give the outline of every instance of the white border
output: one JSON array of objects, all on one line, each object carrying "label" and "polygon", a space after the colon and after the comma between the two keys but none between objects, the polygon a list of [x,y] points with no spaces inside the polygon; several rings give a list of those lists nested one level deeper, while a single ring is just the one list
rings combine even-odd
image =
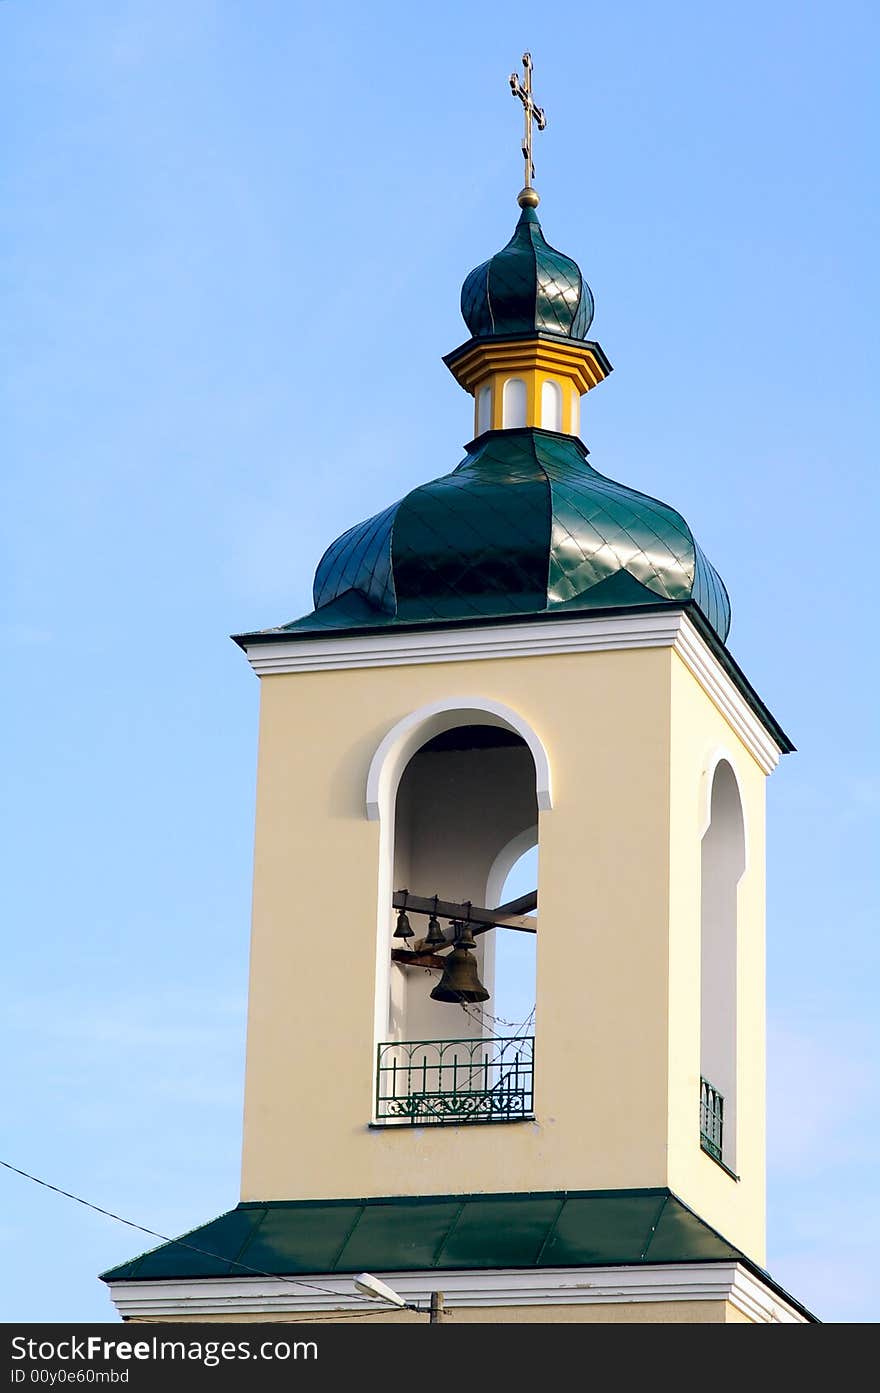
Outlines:
[{"label": "white border", "polygon": [[490,869],[487,881],[486,904],[496,906],[501,903],[501,897],[507,877],[520,858],[531,849],[539,846],[539,828],[536,824],[513,838],[498,854]]},{"label": "white border", "polygon": [[384,737],[373,756],[367,777],[366,806],[368,820],[379,821],[388,795],[394,797],[402,772],[413,753],[429,740],[449,729],[471,724],[502,726],[519,735],[529,748],[535,765],[537,803],[540,811],[552,809],[552,796],[550,763],[545,746],[531,726],[512,708],[484,697],[466,695],[443,699],[424,706],[404,717]]},{"label": "white border", "polygon": [[701,841],[711,826],[711,813],[715,776],[721,763],[729,764],[738,793],[743,829],[744,851],[744,873],[748,866],[748,850],[750,829],[747,818],[742,776],[735,757],[728,747],[720,745],[713,748],[706,757],[702,773],[699,796],[700,808],[699,837]]},{"label": "white border", "polygon": [[281,673],[537,655],[562,651],[585,651],[673,644],[682,616],[681,611],[614,616],[591,616],[550,622],[540,621],[425,631],[418,633],[392,632],[256,644],[246,647],[247,658],[259,676]]},{"label": "white border", "polygon": [[682,613],[679,630],[673,647],[710,698],[726,718],[765,773],[770,774],[778,763],[782,753],[782,749],[748,704],[688,617]]},{"label": "white border", "polygon": [[416,633],[387,633],[249,645],[246,650],[248,659],[258,676],[315,671],[392,666],[650,647],[673,647],[766,774],[773,771],[783,750],[744,698],[687,615],[681,611],[584,616],[573,619],[518,623]]},{"label": "white border", "polygon": [[[438,1271],[375,1273],[411,1302],[426,1303],[432,1290],[442,1288],[448,1308],[552,1307],[626,1303],[728,1301],[753,1323],[808,1323],[804,1316],[740,1263],[721,1263],[567,1268],[538,1270]],[[173,1318],[178,1316],[296,1314],[390,1309],[378,1302],[367,1305],[355,1290],[351,1275],[313,1274],[300,1279],[263,1277],[152,1281],[120,1281],[109,1283],[111,1297],[122,1318]]]}]

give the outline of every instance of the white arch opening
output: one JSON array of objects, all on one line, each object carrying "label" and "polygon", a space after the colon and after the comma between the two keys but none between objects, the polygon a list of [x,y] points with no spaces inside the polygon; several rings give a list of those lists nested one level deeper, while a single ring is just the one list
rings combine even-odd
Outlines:
[{"label": "white arch opening", "polygon": [[562,428],[562,393],[559,384],[551,380],[545,380],[542,385],[541,392],[541,424],[544,429],[561,432]]},{"label": "white arch opening", "polygon": [[[538,935],[503,930],[493,936],[495,953],[493,965],[495,1015],[500,1021],[511,1023],[503,1026],[503,1033],[513,1034],[517,1027],[527,1034],[536,1034],[536,1022],[534,1018],[529,1022],[529,1014],[536,1005],[537,957]],[[524,832],[509,845],[502,854],[508,862],[508,870],[490,903],[505,903],[539,887],[538,828],[534,827]]]},{"label": "white arch opening", "polygon": [[[463,1034],[460,1009],[427,1002],[432,982],[403,983],[400,967],[392,962],[394,917],[392,892],[405,887],[395,877],[416,877],[405,886],[414,894],[497,905],[512,865],[537,839],[536,813],[552,806],[550,763],[543,741],[515,710],[485,698],[466,697],[427,705],[398,722],[380,743],[371,762],[367,780],[366,814],[379,822],[379,869],[374,1039],[377,1044],[398,1039],[458,1038]],[[477,727],[493,727],[516,738],[512,740],[478,740],[490,748],[461,760],[437,754],[438,737]],[[494,996],[495,938],[503,929],[479,935],[479,965],[484,983]],[[471,766],[486,758],[498,761],[493,777],[501,778],[499,795],[482,806],[483,792],[493,781]],[[450,798],[475,815],[474,827],[449,816]],[[494,1021],[486,1017],[485,1034],[497,1033]],[[485,1004],[493,1017],[492,1000]]]},{"label": "white arch opening", "polygon": [[[719,757],[708,779],[709,818],[701,843],[701,1015],[700,1061],[701,1077],[712,1091],[701,1085],[701,1124],[705,1142],[707,1134],[706,1110],[709,1106],[708,1132],[720,1148],[720,1158],[732,1171],[736,1169],[737,1137],[738,1045],[739,884],[747,864],[743,805],[733,765],[725,758]],[[723,1123],[718,1123],[717,1094],[722,1099]]]},{"label": "white arch opening", "polygon": [[489,430],[491,425],[491,400],[492,392],[491,385],[487,384],[479,388],[477,395],[477,436]]},{"label": "white arch opening", "polygon": [[524,380],[519,378],[512,378],[505,381],[502,396],[502,425],[506,429],[525,427],[527,423],[527,401],[526,384]]}]

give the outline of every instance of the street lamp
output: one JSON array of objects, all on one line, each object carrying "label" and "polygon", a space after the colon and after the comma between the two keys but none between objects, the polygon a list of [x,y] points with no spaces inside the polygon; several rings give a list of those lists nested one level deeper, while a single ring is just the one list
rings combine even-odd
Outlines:
[{"label": "street lamp", "polygon": [[430,1307],[408,1302],[395,1290],[371,1274],[364,1271],[353,1280],[357,1290],[371,1299],[382,1301],[395,1307],[429,1315],[429,1323],[441,1323],[444,1316],[444,1294],[437,1290],[430,1294]]}]

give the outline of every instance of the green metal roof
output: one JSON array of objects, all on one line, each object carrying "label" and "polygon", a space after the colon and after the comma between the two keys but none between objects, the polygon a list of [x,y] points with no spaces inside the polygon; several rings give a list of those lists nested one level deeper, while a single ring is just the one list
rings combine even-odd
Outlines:
[{"label": "green metal roof", "polygon": [[452,473],[417,487],[401,500],[344,533],[327,549],[314,578],[314,612],[271,632],[288,635],[329,634],[361,627],[392,628],[405,624],[520,617],[693,601],[723,642],[729,630],[730,608],[725,586],[700,549],[687,523],[673,507],[599,474],[587,461],[588,449],[577,438],[534,428],[487,432],[469,446],[465,459]]},{"label": "green metal roof", "polygon": [[537,331],[579,339],[585,338],[593,318],[594,308],[593,296],[576,263],[546,243],[535,208],[525,207],[522,212],[513,236],[502,250],[469,273],[463,285],[461,296],[461,313],[473,337],[482,338],[500,335],[532,335]]},{"label": "green metal roof", "polygon": [[144,1281],[258,1275],[298,1276],[336,1273],[558,1268],[673,1263],[740,1262],[811,1321],[817,1318],[666,1188],[256,1202],[243,1203],[209,1223],[100,1275],[103,1282]]},{"label": "green metal roof", "polygon": [[270,1275],[388,1271],[556,1267],[743,1259],[743,1254],[714,1231],[667,1189],[496,1194],[244,1203],[202,1227],[102,1274],[103,1281],[244,1276],[249,1268]]}]

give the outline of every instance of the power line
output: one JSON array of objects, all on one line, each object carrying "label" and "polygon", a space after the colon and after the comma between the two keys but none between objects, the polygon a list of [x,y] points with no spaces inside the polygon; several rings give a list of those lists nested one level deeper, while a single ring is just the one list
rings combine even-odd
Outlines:
[{"label": "power line", "polygon": [[[117,1214],[58,1186],[44,1180],[0,1158],[0,1166],[38,1185],[73,1201],[93,1211],[152,1237],[218,1261],[218,1255],[178,1238],[173,1238]],[[228,1259],[230,1265],[259,1276],[309,1289],[339,1299],[340,1293],[313,1283],[276,1273],[270,1273],[233,1259]],[[365,1303],[372,1302],[371,1298],[356,1293],[353,1298]],[[378,1314],[375,1309],[356,1314],[371,1315]]]},{"label": "power line", "polygon": [[469,1003],[462,999],[459,1003],[466,1015],[482,1027],[485,1023],[486,1018],[496,1024],[507,1026],[515,1031],[514,1039],[518,1038],[521,1031],[525,1031],[531,1024],[535,1015],[536,1005],[533,1005],[529,1014],[525,1020],[520,1022],[511,1022],[494,1016],[482,1006],[478,1005],[472,1010]]}]

